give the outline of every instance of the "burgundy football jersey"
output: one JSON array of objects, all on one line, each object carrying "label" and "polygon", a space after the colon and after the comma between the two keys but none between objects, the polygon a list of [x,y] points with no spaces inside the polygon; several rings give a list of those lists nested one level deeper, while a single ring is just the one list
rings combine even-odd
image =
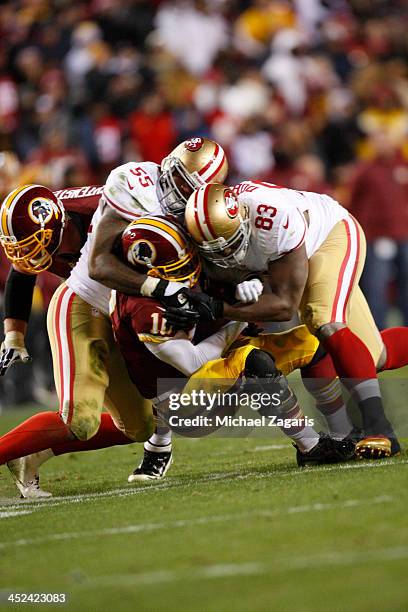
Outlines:
[{"label": "burgundy football jersey", "polygon": [[[67,214],[70,218],[70,223],[74,224],[79,232],[81,237],[81,242],[80,249],[84,245],[88,234],[92,229],[91,223],[93,215],[99,204],[100,198],[103,192],[103,186],[83,186],[85,187],[63,189],[53,192],[63,204]],[[49,271],[63,278],[68,278],[73,267],[79,259],[80,251],[61,254],[60,249],[54,255],[52,264]]]},{"label": "burgundy football jersey", "polygon": [[112,321],[115,337],[126,363],[131,380],[137,387],[144,398],[151,399],[164,392],[163,385],[158,384],[158,379],[165,379],[186,378],[181,372],[157,358],[145,347],[144,342],[162,342],[172,338],[175,334],[171,327],[167,326],[163,314],[163,307],[160,302],[150,298],[126,295],[118,292],[116,296],[116,307],[112,317]]}]

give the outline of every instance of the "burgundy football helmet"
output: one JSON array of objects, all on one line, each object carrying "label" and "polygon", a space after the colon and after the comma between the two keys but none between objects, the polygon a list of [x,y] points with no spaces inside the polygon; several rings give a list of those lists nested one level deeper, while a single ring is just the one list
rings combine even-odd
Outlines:
[{"label": "burgundy football helmet", "polygon": [[53,260],[52,256],[58,248],[62,239],[65,223],[65,211],[62,202],[46,187],[39,185],[26,185],[12,191],[4,200],[0,209],[0,241],[7,257],[21,272],[32,274],[38,274],[48,269],[51,265]]},{"label": "burgundy football helmet", "polygon": [[192,244],[181,226],[170,217],[149,215],[132,222],[123,232],[121,240],[122,250],[125,260],[139,271],[155,277],[178,282],[188,281],[191,288],[198,282],[201,269],[201,264]]}]

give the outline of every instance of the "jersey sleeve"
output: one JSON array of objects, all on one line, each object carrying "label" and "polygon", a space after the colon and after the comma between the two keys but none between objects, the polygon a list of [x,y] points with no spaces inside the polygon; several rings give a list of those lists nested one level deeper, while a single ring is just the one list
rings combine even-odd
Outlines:
[{"label": "jersey sleeve", "polygon": [[297,249],[304,243],[306,234],[307,225],[304,216],[300,210],[294,207],[295,208],[288,208],[281,217],[279,225],[277,229],[277,246],[278,258]]},{"label": "jersey sleeve", "polygon": [[162,343],[174,338],[175,333],[171,327],[167,325],[167,321],[164,317],[164,309],[160,303],[150,298],[141,298],[128,296],[127,314],[130,318],[131,325],[134,332],[142,343]]},{"label": "jersey sleeve", "polygon": [[138,196],[138,184],[133,182],[131,172],[132,164],[126,164],[113,170],[109,175],[104,187],[103,196],[106,203],[119,215],[128,221],[132,221],[142,216],[141,205]]}]

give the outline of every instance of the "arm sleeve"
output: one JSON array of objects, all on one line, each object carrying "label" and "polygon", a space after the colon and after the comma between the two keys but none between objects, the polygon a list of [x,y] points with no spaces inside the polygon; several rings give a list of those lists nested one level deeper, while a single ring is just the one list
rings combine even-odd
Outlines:
[{"label": "arm sleeve", "polygon": [[234,341],[246,326],[246,323],[230,322],[213,335],[194,346],[190,341],[182,339],[175,339],[159,344],[149,343],[145,345],[156,357],[174,367],[187,376],[191,375],[209,361],[220,358],[225,349]]},{"label": "arm sleeve", "polygon": [[297,249],[304,243],[307,228],[307,224],[304,216],[298,208],[289,208],[286,214],[282,216],[279,224],[277,237],[278,249],[278,255],[280,257]]},{"label": "arm sleeve", "polygon": [[5,286],[4,305],[4,318],[16,319],[28,322],[31,312],[34,289],[37,277],[33,275],[24,274],[11,267],[9,273]]},{"label": "arm sleeve", "polygon": [[103,198],[106,204],[110,206],[115,212],[128,221],[133,221],[141,216],[140,205],[137,196],[137,188],[130,184],[124,167],[121,167],[112,171],[108,177],[103,192]]}]

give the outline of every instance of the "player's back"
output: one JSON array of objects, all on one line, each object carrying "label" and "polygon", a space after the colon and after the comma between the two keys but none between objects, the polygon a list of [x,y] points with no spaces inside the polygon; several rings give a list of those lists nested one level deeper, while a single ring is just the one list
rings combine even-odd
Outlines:
[{"label": "player's back", "polygon": [[[329,196],[312,192],[299,191],[259,181],[248,181],[238,184],[234,189],[240,203],[248,206],[252,230],[251,242],[265,249],[271,261],[284,254],[284,245],[279,242],[290,243],[291,248],[297,248],[298,238],[303,236],[308,257],[312,256],[315,251],[319,248],[337,222],[349,216],[347,210]],[[289,240],[293,233],[293,245]]]}]

